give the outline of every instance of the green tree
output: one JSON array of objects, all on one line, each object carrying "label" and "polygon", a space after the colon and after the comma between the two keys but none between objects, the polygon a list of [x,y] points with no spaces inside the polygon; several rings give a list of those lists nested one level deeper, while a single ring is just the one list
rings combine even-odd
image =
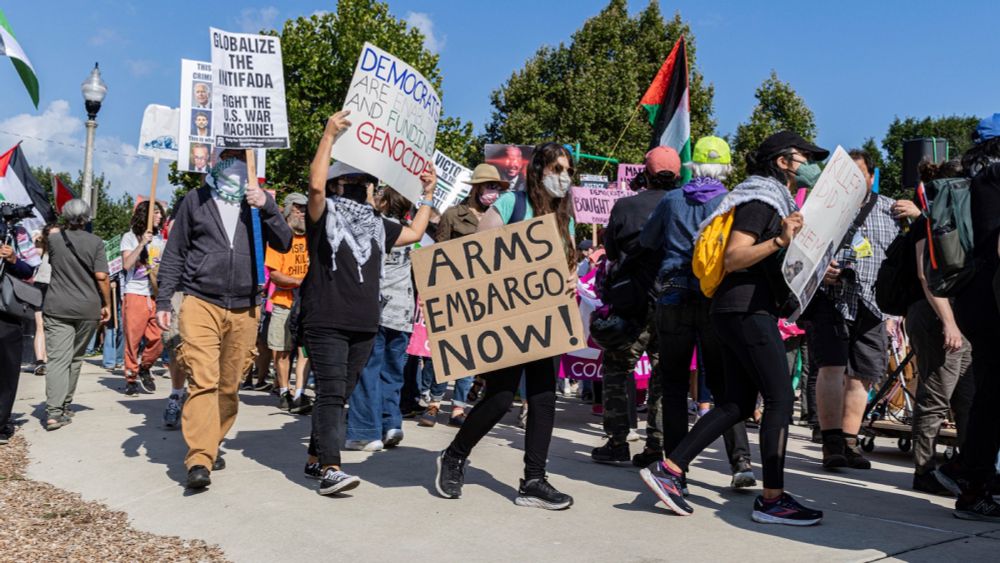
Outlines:
[{"label": "green tree", "polygon": [[921,119],[910,117],[903,119],[896,117],[890,125],[881,145],[885,153],[885,164],[880,174],[881,192],[891,198],[911,197],[912,193],[906,194],[902,188],[902,176],[903,144],[905,140],[924,137],[937,137],[947,139],[949,149],[946,158],[958,157],[972,146],[972,134],[980,118],[972,116],[945,116],[936,118],[928,117]]},{"label": "green tree", "polygon": [[197,173],[178,171],[177,162],[175,161],[169,164],[168,181],[174,188],[174,190],[168,213],[175,209],[182,199],[188,192],[201,186],[203,174]]},{"label": "green tree", "polygon": [[755,93],[757,103],[748,121],[738,125],[732,144],[734,160],[734,173],[731,180],[735,182],[741,181],[746,175],[746,156],[754,152],[762,141],[772,134],[784,130],[789,130],[797,133],[811,143],[817,134],[813,112],[808,107],[804,101],[794,90],[789,83],[780,80],[773,69],[770,75],[757,89]]},{"label": "green tree", "polygon": [[[689,25],[677,14],[669,21],[665,21],[657,2],[653,1],[635,17],[628,16],[626,0],[611,0],[603,10],[572,35],[570,43],[543,47],[491,95],[492,115],[484,136],[485,142],[531,144],[553,140],[566,143],[580,143],[583,152],[612,156],[623,162],[640,162],[650,143],[652,128],[638,103],[677,40],[683,35],[687,42],[692,134],[695,138],[713,133],[716,125],[713,115],[714,88],[704,80],[696,65],[696,42]],[[596,172],[603,167],[600,163],[582,161],[578,168],[585,172]],[[609,154],[620,134],[622,138],[613,155]]]},{"label": "green tree", "polygon": [[[125,232],[129,229],[135,202],[131,195],[126,193],[116,198],[111,198],[108,194],[110,185],[102,175],[93,178],[93,184],[98,194],[97,215],[93,222],[93,233],[105,240]],[[58,176],[63,183],[77,194],[81,194],[83,181],[82,171],[78,171],[76,179],[72,179],[69,173],[54,171],[47,167],[32,167],[32,173],[42,186],[52,186],[52,176]],[[50,204],[55,208],[54,195],[50,191],[48,195]]]}]

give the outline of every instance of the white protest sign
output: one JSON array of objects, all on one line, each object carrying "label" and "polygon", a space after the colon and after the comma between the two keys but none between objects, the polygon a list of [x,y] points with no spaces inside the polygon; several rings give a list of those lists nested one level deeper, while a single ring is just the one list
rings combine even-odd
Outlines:
[{"label": "white protest sign", "polygon": [[210,27],[213,81],[212,104],[215,114],[211,124],[212,136],[217,147],[241,149],[264,148],[272,149],[289,147],[289,139],[281,49],[279,37],[229,32]]},{"label": "white protest sign", "polygon": [[213,121],[212,100],[213,80],[210,62],[181,59],[181,69],[179,139],[177,166],[179,171],[206,173],[211,164],[213,141],[211,134],[211,125]]},{"label": "white protest sign", "polygon": [[160,105],[150,104],[144,111],[137,151],[139,155],[167,160],[176,160],[178,156],[178,150],[179,110]]},{"label": "white protest sign", "polygon": [[471,180],[473,172],[439,151],[434,151],[434,165],[437,176],[437,185],[433,200],[434,209],[443,214],[445,210],[459,203],[466,198],[471,188],[471,184],[465,183]]},{"label": "white protest sign", "polygon": [[868,192],[866,181],[860,169],[843,148],[838,145],[801,210],[805,225],[793,240],[786,253],[782,267],[784,277],[800,305],[788,319],[794,321],[807,306],[818,289],[828,266],[861,207]]},{"label": "white protest sign", "polygon": [[343,108],[352,111],[348,119],[353,123],[338,139],[333,147],[331,156],[377,177],[413,202],[420,201],[423,191],[419,176],[433,166],[434,145],[441,108],[440,98],[429,81],[410,65],[369,43],[364,43]]}]

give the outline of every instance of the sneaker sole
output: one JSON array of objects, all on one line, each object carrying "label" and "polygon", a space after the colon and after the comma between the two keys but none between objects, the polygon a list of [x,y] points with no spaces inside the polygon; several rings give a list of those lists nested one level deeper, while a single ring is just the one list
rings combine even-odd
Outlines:
[{"label": "sneaker sole", "polygon": [[941,486],[942,486],[955,496],[960,496],[962,492],[957,482],[938,470],[935,470],[931,472],[935,478]]},{"label": "sneaker sole", "polygon": [[823,460],[822,467],[826,469],[843,468],[847,468],[848,466],[847,458],[844,456],[835,456]]},{"label": "sneaker sole", "polygon": [[629,465],[632,463],[631,459],[621,460],[599,460],[592,457],[592,462],[604,465],[618,466]]},{"label": "sneaker sole", "polygon": [[731,488],[735,489],[739,489],[755,487],[757,484],[752,472],[742,472],[734,475],[731,484]]},{"label": "sneaker sole", "polygon": [[779,524],[804,527],[811,526],[821,523],[822,517],[810,520],[796,520],[772,516],[765,513],[754,511],[752,514],[752,520],[758,523],[767,524]]},{"label": "sneaker sole", "polygon": [[979,514],[974,512],[963,510],[956,510],[953,513],[954,517],[965,520],[975,521],[996,522],[1000,522],[1000,517],[992,517]]},{"label": "sneaker sole", "polygon": [[440,485],[442,472],[442,465],[441,456],[440,453],[436,459],[436,469],[435,488],[438,493],[442,498],[451,499],[456,499],[460,498],[460,494],[458,495],[450,495],[444,492]]},{"label": "sneaker sole", "polygon": [[640,471],[640,475],[646,485],[671,511],[680,516],[691,516],[693,512],[689,512],[673,501],[670,496],[663,493],[652,473],[649,469],[644,468]]},{"label": "sneaker sole", "polygon": [[572,506],[573,502],[572,500],[562,503],[553,503],[537,497],[527,496],[520,496],[515,499],[515,504],[522,507],[539,508],[547,510],[565,510]]},{"label": "sneaker sole", "polygon": [[155,383],[151,381],[148,383],[143,382],[140,378],[139,386],[143,392],[148,393],[146,394],[151,394],[155,392]]},{"label": "sneaker sole", "polygon": [[388,438],[384,441],[384,449],[392,448],[396,447],[402,442],[403,438],[402,436],[398,437]]},{"label": "sneaker sole", "polygon": [[332,486],[326,488],[320,487],[317,492],[323,496],[327,496],[352,490],[358,487],[361,483],[360,477],[352,476]]},{"label": "sneaker sole", "polygon": [[211,478],[206,478],[206,479],[193,482],[189,481],[186,484],[186,489],[193,490],[199,490],[207,488],[211,483]]}]

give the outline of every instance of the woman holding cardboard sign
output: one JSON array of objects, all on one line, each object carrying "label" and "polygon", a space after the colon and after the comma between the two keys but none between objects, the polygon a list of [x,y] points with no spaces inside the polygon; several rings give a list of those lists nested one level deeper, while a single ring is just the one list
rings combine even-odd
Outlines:
[{"label": "woman holding cardboard sign", "polygon": [[[464,480],[464,471],[468,456],[476,445],[508,412],[523,374],[526,381],[528,412],[525,440],[525,470],[515,503],[522,506],[559,510],[569,508],[573,502],[572,497],[557,490],[546,479],[545,468],[555,417],[556,364],[552,357],[488,373],[484,377],[487,383],[485,395],[469,414],[452,443],[438,458],[436,487],[440,495],[446,498],[460,498]],[[571,202],[567,196],[574,171],[568,151],[558,143],[545,143],[535,148],[528,171],[526,192],[509,192],[501,195],[479,221],[478,233],[554,212],[563,240],[563,249],[570,271],[575,271],[574,223],[571,214]]]},{"label": "woman holding cardboard sign", "polygon": [[305,475],[320,480],[318,492],[323,495],[331,495],[357,488],[361,479],[341,471],[341,428],[344,422],[344,407],[371,353],[380,320],[380,286],[383,258],[389,248],[416,243],[421,239],[430,219],[431,201],[437,180],[433,169],[419,176],[425,192],[410,227],[385,219],[370,205],[371,194],[378,181],[374,176],[341,163],[330,166],[331,149],[338,136],[352,125],[347,119],[350,111],[340,111],[329,118],[310,169],[310,183],[306,232],[310,266],[301,286],[301,326],[315,375],[317,396],[313,412],[313,424]]}]

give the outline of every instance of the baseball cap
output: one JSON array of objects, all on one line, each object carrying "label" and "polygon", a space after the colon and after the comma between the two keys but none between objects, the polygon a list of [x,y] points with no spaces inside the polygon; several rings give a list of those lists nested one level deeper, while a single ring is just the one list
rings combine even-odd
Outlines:
[{"label": "baseball cap", "polygon": [[341,161],[338,161],[329,167],[328,174],[328,180],[338,178],[344,176],[368,176],[374,178],[374,176],[368,173],[347,164]]},{"label": "baseball cap", "polygon": [[982,119],[978,124],[975,131],[975,139],[977,143],[980,143],[993,138],[1000,136],[1000,113],[995,113],[990,117]]},{"label": "baseball cap", "polygon": [[708,136],[700,138],[695,145],[692,157],[692,162],[707,164],[731,164],[732,161],[730,148],[724,139],[714,136]]},{"label": "baseball cap", "polygon": [[577,245],[577,249],[581,251],[585,251],[593,248],[593,242],[588,239],[584,239]]},{"label": "baseball cap", "polygon": [[796,133],[789,131],[781,131],[770,136],[763,141],[755,153],[755,159],[760,162],[773,158],[783,151],[791,148],[795,148],[804,153],[808,154],[811,160],[822,161],[826,159],[829,155],[829,151],[819,147],[807,141]]},{"label": "baseball cap", "polygon": [[672,172],[675,176],[679,176],[681,165],[679,156],[676,150],[671,147],[665,146],[658,146],[647,152],[645,156],[645,163],[646,169],[651,175],[655,175],[661,172],[667,171]]}]

